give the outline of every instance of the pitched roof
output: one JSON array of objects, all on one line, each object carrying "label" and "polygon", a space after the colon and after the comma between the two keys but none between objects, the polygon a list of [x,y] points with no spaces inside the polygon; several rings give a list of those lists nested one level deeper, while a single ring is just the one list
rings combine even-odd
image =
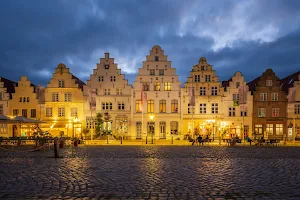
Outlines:
[{"label": "pitched roof", "polygon": [[78,84],[78,88],[82,88],[80,89],[83,90],[83,86],[86,85],[85,83],[78,78],[72,74],[72,79],[75,79],[75,83]]},{"label": "pitched roof", "polygon": [[226,81],[222,81],[222,87],[227,88],[225,87],[229,87],[229,83],[233,80],[232,79],[231,77],[230,79]]},{"label": "pitched roof", "polygon": [[283,92],[284,90],[287,94],[289,89],[289,88],[293,87],[294,81],[299,81],[299,77],[300,71],[296,72],[295,73],[288,76],[280,80],[281,85]]},{"label": "pitched roof", "polygon": [[247,83],[248,87],[249,87],[249,91],[253,92],[254,90],[255,92],[256,85],[257,85],[259,81],[261,76],[260,76],[255,79]]},{"label": "pitched roof", "polygon": [[3,82],[4,82],[4,87],[7,88],[7,92],[10,93],[10,94],[15,92],[15,88],[17,85],[17,83],[15,82],[0,76],[0,81]]}]

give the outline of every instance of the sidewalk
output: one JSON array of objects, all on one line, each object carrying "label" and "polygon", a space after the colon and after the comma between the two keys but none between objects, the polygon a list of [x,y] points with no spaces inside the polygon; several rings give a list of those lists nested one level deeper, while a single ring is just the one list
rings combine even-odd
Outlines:
[{"label": "sidewalk", "polygon": [[[145,140],[123,140],[121,144],[121,140],[91,140],[87,140],[83,142],[85,145],[136,145],[134,146],[142,145],[152,145],[171,146],[169,145],[176,146],[192,146],[190,142],[187,141],[189,140],[173,140],[173,142],[170,140],[154,140],[154,144],[153,145],[151,140],[147,140],[147,144]],[[206,143],[205,142],[203,146],[228,146],[228,144],[224,142],[219,143],[219,141],[213,141],[215,142]],[[281,140],[280,145],[281,146],[300,146],[300,141],[296,141],[295,143],[291,142],[286,142],[286,144],[282,141]],[[247,142],[243,142],[241,143],[237,143],[236,146],[249,146],[251,145]],[[196,142],[193,146],[199,146]],[[255,146],[253,142],[251,146]]]}]

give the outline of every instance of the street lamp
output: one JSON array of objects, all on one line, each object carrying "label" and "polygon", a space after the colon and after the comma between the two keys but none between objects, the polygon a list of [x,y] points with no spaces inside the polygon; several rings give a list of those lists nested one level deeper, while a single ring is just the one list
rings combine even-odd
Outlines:
[{"label": "street lamp", "polygon": [[154,130],[153,122],[154,116],[152,115],[150,115],[150,119],[152,128],[151,132],[152,138],[152,144],[154,144],[153,138],[154,132],[153,128]]}]

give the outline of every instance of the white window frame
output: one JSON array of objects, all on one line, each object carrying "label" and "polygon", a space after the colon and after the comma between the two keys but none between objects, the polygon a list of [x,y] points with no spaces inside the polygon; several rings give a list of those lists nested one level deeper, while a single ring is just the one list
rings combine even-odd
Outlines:
[{"label": "white window frame", "polygon": [[206,87],[200,87],[200,96],[206,96]]},{"label": "white window frame", "polygon": [[104,81],[104,77],[105,76],[101,75],[99,76],[98,77],[98,82],[103,82]]},{"label": "white window frame", "polygon": [[124,102],[118,102],[118,110],[125,110],[125,106]]},{"label": "white window frame", "polygon": [[199,108],[200,106],[199,113],[202,114],[206,114],[206,103],[200,103]]},{"label": "white window frame", "polygon": [[266,108],[258,108],[258,116],[259,118],[263,118],[266,117]]},{"label": "white window frame", "polygon": [[58,107],[58,117],[65,117],[65,108],[63,107]]},{"label": "white window frame", "polygon": [[278,108],[272,108],[272,117],[279,117],[280,113],[280,109]]},{"label": "white window frame", "polygon": [[78,117],[78,109],[76,108],[71,108],[70,113],[71,111],[71,117]]},{"label": "white window frame", "polygon": [[46,117],[52,117],[53,115],[53,111],[52,107],[47,107],[46,110]]},{"label": "white window frame", "polygon": [[212,109],[211,110],[212,112],[210,113],[214,114],[218,114],[218,103],[212,103],[212,108],[211,106]]},{"label": "white window frame", "polygon": [[231,117],[235,117],[236,115],[236,111],[235,107],[229,107],[229,111],[228,116]]},{"label": "white window frame", "polygon": [[266,80],[266,86],[270,87],[271,85],[272,87],[272,80]]},{"label": "white window frame", "polygon": [[60,88],[64,88],[65,86],[65,81],[63,80],[58,80],[58,87]]},{"label": "white window frame", "polygon": [[271,93],[271,101],[278,101],[278,93]]},{"label": "white window frame", "polygon": [[64,96],[65,100],[63,101],[68,102],[72,102],[72,93],[71,92],[67,92],[63,94],[65,95]]},{"label": "white window frame", "polygon": [[217,96],[218,94],[218,87],[214,86],[212,87],[211,88],[211,95],[213,96]]},{"label": "white window frame", "polygon": [[52,102],[59,102],[59,93],[55,92],[53,92],[52,95]]},{"label": "white window frame", "polygon": [[267,93],[260,93],[260,101],[267,101]]}]

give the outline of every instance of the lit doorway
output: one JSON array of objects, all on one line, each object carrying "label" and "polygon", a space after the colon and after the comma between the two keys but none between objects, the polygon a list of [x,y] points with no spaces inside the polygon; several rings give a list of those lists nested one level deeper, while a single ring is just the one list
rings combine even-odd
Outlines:
[{"label": "lit doorway", "polygon": [[160,122],[160,133],[159,138],[162,139],[166,139],[166,122]]}]

